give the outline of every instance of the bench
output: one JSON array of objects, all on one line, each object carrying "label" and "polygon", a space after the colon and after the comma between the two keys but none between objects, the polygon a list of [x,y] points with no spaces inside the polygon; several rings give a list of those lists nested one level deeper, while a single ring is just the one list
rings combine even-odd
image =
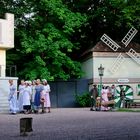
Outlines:
[{"label": "bench", "polygon": [[139,107],[140,109],[140,99],[133,99],[131,103],[130,102],[130,107],[133,108],[134,107],[135,108]]}]

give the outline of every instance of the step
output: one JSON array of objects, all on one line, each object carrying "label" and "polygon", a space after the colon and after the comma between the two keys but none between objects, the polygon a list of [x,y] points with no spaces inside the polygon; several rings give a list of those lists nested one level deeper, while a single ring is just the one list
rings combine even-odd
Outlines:
[{"label": "step", "polygon": [[0,106],[2,104],[9,104],[9,102],[5,100],[1,100],[3,101],[0,100]]},{"label": "step", "polygon": [[0,110],[0,114],[3,113],[9,113],[9,109],[4,109],[6,110]]}]

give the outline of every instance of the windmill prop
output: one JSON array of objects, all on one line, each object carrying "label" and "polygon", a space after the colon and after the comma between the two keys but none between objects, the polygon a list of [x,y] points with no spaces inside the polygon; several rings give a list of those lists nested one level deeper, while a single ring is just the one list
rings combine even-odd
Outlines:
[{"label": "windmill prop", "polygon": [[[103,43],[104,43],[115,52],[120,48],[122,47],[120,46],[108,36],[106,34],[102,34],[104,35],[100,38]],[[110,69],[111,74],[112,73],[114,73],[118,70],[125,60],[124,56],[123,56],[121,52],[113,63]],[[138,31],[133,27],[132,27],[125,36],[122,40],[121,42],[125,45],[126,48],[128,45],[131,41]],[[140,64],[140,56],[134,49],[130,48],[131,49],[127,52],[125,53],[129,56],[137,63]]]}]

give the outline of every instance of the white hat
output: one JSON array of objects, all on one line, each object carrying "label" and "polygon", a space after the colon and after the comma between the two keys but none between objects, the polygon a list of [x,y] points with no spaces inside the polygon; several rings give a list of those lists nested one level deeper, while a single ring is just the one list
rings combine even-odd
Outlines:
[{"label": "white hat", "polygon": [[47,80],[46,79],[42,79],[42,82],[47,82]]},{"label": "white hat", "polygon": [[29,81],[25,81],[25,84],[29,84]]},{"label": "white hat", "polygon": [[32,84],[32,82],[30,81],[28,81],[28,84]]}]

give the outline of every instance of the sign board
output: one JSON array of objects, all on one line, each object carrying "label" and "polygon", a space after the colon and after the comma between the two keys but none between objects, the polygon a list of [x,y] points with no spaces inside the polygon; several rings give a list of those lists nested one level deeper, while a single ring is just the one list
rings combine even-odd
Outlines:
[{"label": "sign board", "polygon": [[118,79],[118,82],[121,83],[128,83],[129,81],[129,79]]}]

